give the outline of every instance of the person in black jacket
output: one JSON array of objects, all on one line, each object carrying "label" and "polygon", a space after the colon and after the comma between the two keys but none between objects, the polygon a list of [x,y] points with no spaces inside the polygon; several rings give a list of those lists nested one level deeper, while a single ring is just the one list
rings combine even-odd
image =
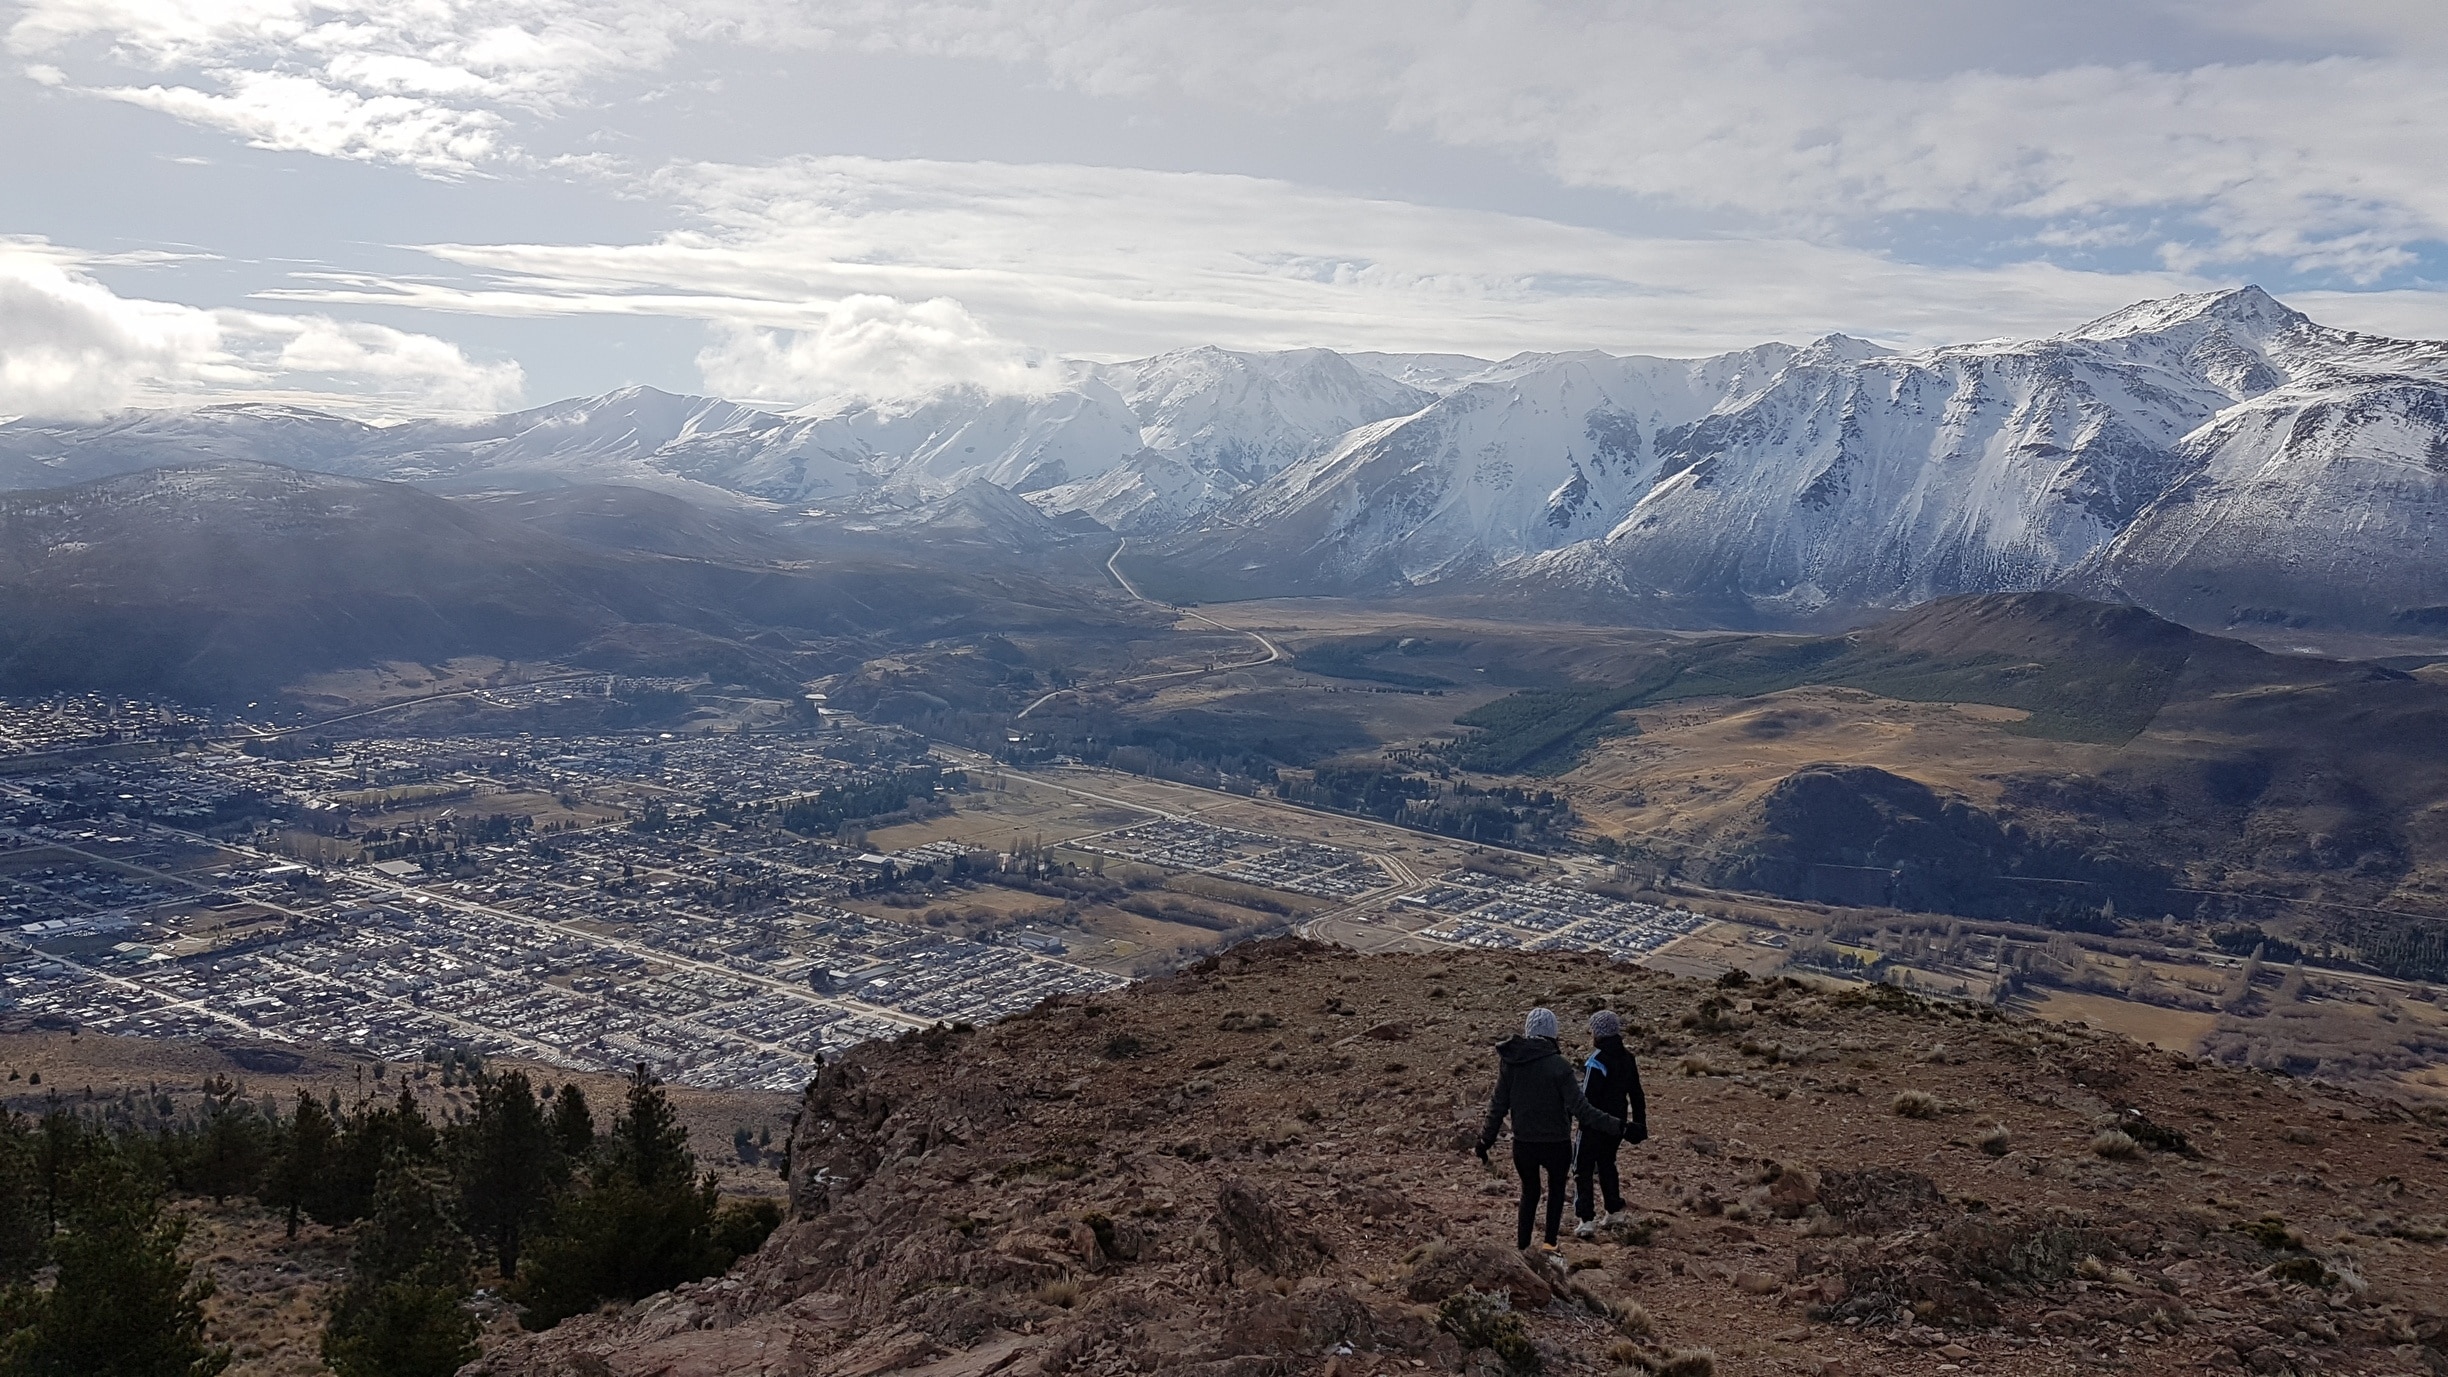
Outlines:
[{"label": "person in black jacket", "polygon": [[1475,1152],[1484,1163],[1508,1114],[1512,1120],[1513,1158],[1521,1183],[1517,1225],[1518,1248],[1529,1249],[1541,1192],[1540,1173],[1547,1174],[1546,1243],[1555,1244],[1565,1201],[1566,1178],[1572,1160],[1571,1125],[1577,1119],[1588,1129],[1623,1137],[1627,1129],[1621,1120],[1594,1108],[1584,1096],[1572,1064],[1560,1051],[1558,1021],[1551,1011],[1539,1007],[1526,1015],[1523,1034],[1499,1045],[1500,1072]]},{"label": "person in black jacket", "polygon": [[[1586,1099],[1595,1107],[1622,1120],[1627,1131],[1619,1137],[1583,1126],[1576,1156],[1576,1237],[1591,1238],[1607,1216],[1625,1211],[1615,1157],[1622,1142],[1641,1143],[1647,1135],[1645,1098],[1635,1059],[1622,1042],[1620,1017],[1612,1011],[1602,1010],[1593,1014],[1588,1024],[1595,1044],[1584,1065],[1582,1088]],[[1603,1195],[1606,1216],[1594,1213],[1593,1175]]]}]

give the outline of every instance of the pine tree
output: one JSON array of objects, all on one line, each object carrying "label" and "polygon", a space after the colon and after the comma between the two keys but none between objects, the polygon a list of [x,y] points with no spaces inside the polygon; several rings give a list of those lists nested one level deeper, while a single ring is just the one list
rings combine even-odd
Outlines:
[{"label": "pine tree", "polygon": [[641,1064],[632,1076],[624,1104],[581,1187],[562,1202],[552,1232],[537,1239],[511,1295],[526,1307],[525,1324],[542,1329],[609,1299],[634,1300],[721,1269],[733,1258],[714,1237],[717,1188],[711,1172],[699,1179],[681,1126],[657,1080]]},{"label": "pine tree", "polygon": [[319,1193],[320,1211],[311,1211],[320,1222],[336,1225],[363,1218],[371,1211],[381,1175],[395,1155],[417,1165],[432,1162],[437,1150],[437,1134],[405,1085],[391,1105],[360,1103],[345,1121],[325,1190]]},{"label": "pine tree", "polygon": [[163,1218],[158,1192],[105,1143],[79,1164],[62,1213],[65,1229],[51,1244],[58,1266],[55,1284],[46,1295],[19,1294],[13,1307],[26,1326],[8,1339],[9,1372],[27,1377],[213,1377],[229,1363],[229,1352],[205,1343],[202,1306],[213,1290],[209,1277],[196,1277],[177,1255],[186,1230],[183,1221]]},{"label": "pine tree", "polygon": [[301,1089],[296,1111],[290,1122],[274,1182],[277,1201],[286,1211],[286,1236],[296,1238],[302,1213],[323,1189],[325,1173],[335,1153],[337,1128],[325,1104]]},{"label": "pine tree", "polygon": [[547,1207],[554,1176],[555,1140],[524,1074],[516,1071],[481,1081],[472,1117],[453,1134],[453,1162],[461,1210],[473,1235],[492,1249],[501,1276],[514,1279],[526,1233]]},{"label": "pine tree", "polygon": [[0,1286],[13,1286],[25,1282],[47,1260],[51,1233],[36,1167],[36,1143],[23,1120],[13,1113],[0,1112]]},{"label": "pine tree", "polygon": [[251,1193],[260,1181],[272,1155],[269,1128],[243,1096],[241,1088],[223,1077],[209,1079],[203,1088],[203,1116],[180,1184],[211,1196],[218,1203],[230,1195]]},{"label": "pine tree", "polygon": [[474,1285],[470,1245],[447,1214],[434,1179],[404,1156],[394,1158],[377,1186],[372,1214],[351,1252],[349,1280],[333,1302],[321,1347],[324,1360],[339,1377],[446,1377],[477,1356],[478,1323],[462,1304]]},{"label": "pine tree", "polygon": [[592,1156],[595,1145],[595,1124],[586,1098],[580,1086],[574,1082],[563,1086],[554,1098],[550,1123],[551,1134],[562,1157],[568,1164],[582,1164]]},{"label": "pine tree", "polygon": [[676,1181],[687,1182],[694,1174],[695,1160],[687,1145],[687,1130],[680,1122],[659,1082],[643,1063],[637,1064],[629,1081],[622,1114],[617,1115],[606,1146],[608,1165],[642,1188],[650,1189]]}]

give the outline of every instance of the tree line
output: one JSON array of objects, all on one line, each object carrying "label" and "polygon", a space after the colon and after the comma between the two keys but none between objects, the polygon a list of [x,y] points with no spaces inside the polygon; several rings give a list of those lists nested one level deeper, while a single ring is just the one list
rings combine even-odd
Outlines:
[{"label": "tree line", "polygon": [[522,1071],[470,1073],[475,1104],[458,1123],[436,1125],[408,1089],[343,1106],[337,1094],[300,1091],[288,1112],[219,1078],[207,1083],[199,1106],[174,1118],[166,1095],[51,1106],[39,1116],[0,1114],[0,1377],[214,1377],[231,1358],[206,1335],[203,1308],[213,1284],[179,1259],[186,1223],[165,1208],[170,1197],[251,1198],[282,1215],[292,1238],[306,1220],[354,1231],[345,1283],[328,1299],[321,1354],[337,1377],[443,1377],[477,1356],[478,1321],[467,1305],[481,1281],[498,1287],[534,1330],[610,1301],[630,1301],[720,1271],[760,1244],[782,1216],[773,1201],[720,1202],[713,1173],[701,1173],[664,1088],[641,1064],[604,1131],[579,1085],[536,1088]]}]

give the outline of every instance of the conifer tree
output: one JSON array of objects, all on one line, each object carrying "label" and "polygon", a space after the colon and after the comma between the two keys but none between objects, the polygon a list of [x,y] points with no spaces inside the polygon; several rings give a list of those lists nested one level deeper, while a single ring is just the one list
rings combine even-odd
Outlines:
[{"label": "conifer tree", "polygon": [[453,1134],[453,1165],[462,1213],[472,1236],[491,1248],[501,1276],[514,1279],[526,1234],[549,1204],[555,1146],[552,1134],[524,1073],[515,1071],[481,1080],[472,1117]]},{"label": "conifer tree", "polygon": [[321,1347],[324,1360],[339,1377],[446,1377],[477,1356],[478,1323],[462,1304],[474,1285],[470,1244],[448,1215],[433,1177],[405,1156],[395,1156],[380,1178],[371,1215],[351,1252],[349,1279],[333,1303]]},{"label": "conifer tree", "polygon": [[297,1237],[301,1214],[319,1195],[336,1146],[337,1128],[326,1106],[307,1091],[299,1091],[297,1109],[290,1122],[274,1182],[277,1203],[285,1209],[287,1237]]},{"label": "conifer tree", "polygon": [[72,1190],[63,1193],[63,1230],[51,1245],[58,1265],[56,1280],[48,1294],[18,1294],[12,1307],[23,1326],[7,1340],[7,1370],[16,1377],[213,1377],[229,1363],[229,1352],[205,1343],[202,1306],[213,1290],[209,1277],[198,1277],[177,1257],[185,1223],[162,1216],[158,1192],[104,1142],[76,1167]]},{"label": "conifer tree", "polygon": [[658,1081],[641,1064],[631,1078],[624,1104],[581,1186],[562,1202],[552,1232],[538,1239],[511,1295],[526,1307],[525,1323],[542,1329],[609,1299],[634,1300],[721,1269],[733,1258],[714,1237],[717,1185],[711,1172],[698,1180],[685,1133]]},{"label": "conifer tree", "polygon": [[584,1164],[594,1151],[596,1130],[590,1107],[581,1087],[572,1082],[563,1086],[554,1098],[551,1116],[551,1133],[565,1162],[572,1165]]}]

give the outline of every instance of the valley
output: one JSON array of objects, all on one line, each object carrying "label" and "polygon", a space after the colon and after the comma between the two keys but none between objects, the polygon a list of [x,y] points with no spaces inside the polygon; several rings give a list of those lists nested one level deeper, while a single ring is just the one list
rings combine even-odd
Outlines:
[{"label": "valley", "polygon": [[[940,1315],[881,1317],[840,1272],[793,1273],[770,1247],[724,1280],[644,1303],[689,1317],[713,1355],[739,1325],[895,1369],[988,1370],[1058,1334],[1074,1369],[1128,1344],[1093,1305],[1134,1305],[1118,1222],[1169,1172],[1147,1239],[1227,1161],[1299,1195],[1312,1147],[1378,1152],[1325,1097],[1418,1111],[1432,1141],[1457,1131],[1467,1048],[1429,1066],[1393,1048],[1520,995],[1633,999],[1682,1160],[1642,1184],[1644,1228],[1565,1265],[1639,1277],[1659,1312],[1608,1339],[1615,1365],[1657,1372],[1766,1304],[1793,1312],[1779,1339],[1718,1344],[1730,1365],[1979,1358],[1990,1371],[2141,1359],[2151,1346],[2303,1369],[2318,1326],[2256,1339],[2228,1303],[2310,1315],[2351,1275],[2384,1296],[2330,1337],[2368,1370],[2425,1333],[2436,1210],[2426,1198],[2311,1199],[2429,1141],[2448,1082],[2448,654],[2429,565],[2439,348],[2327,329],[2251,289],[2144,304],[2055,337],[1898,354],[1842,337],[1692,360],[1532,354],[1504,361],[1197,350],[1075,369],[1047,395],[930,394],[795,416],[637,389],[489,419],[370,425],[263,406],[0,425],[0,1011],[45,1082],[204,1090],[213,1058],[260,1069],[248,1087],[442,1081],[430,1113],[463,1124],[475,1065],[601,1088],[639,1068],[672,1088],[725,1192],[753,1196],[780,1181],[767,1129],[786,1133],[794,1238],[827,1237],[880,1160],[856,1128],[906,1111],[859,1096],[958,1045],[1027,1048],[1049,1022],[1154,1008],[1227,972],[1266,989],[1191,1028],[1167,1010],[1099,1025],[1051,1105],[1166,1067],[1110,1120],[1153,1135],[1119,1155],[1069,1120],[994,1156],[969,1225],[1028,1266]],[[1910,1228],[1965,1235],[1995,1203],[2020,1229],[2182,1177],[2216,1214],[2140,1215],[2017,1283],[2038,1307],[1950,1312],[1961,1278],[1899,1283],[1865,1249],[1906,1247],[1864,1201],[1781,1214],[1762,1194],[1833,1132],[1862,1152],[1937,1153]],[[275,1240],[255,1204],[185,1202],[213,1263],[250,1299],[213,1320],[254,1349],[239,1372],[311,1371],[302,1316],[340,1274],[333,1236]],[[2211,1083],[2277,1095],[2403,1140],[2291,1175],[2219,1114],[2126,1150]],[[600,1377],[672,1335],[609,1311],[527,1340],[495,1299],[480,1371]],[[1482,1184],[1422,1184],[1408,1144],[1347,1180],[1453,1234]],[[1426,1315],[1377,1307],[1332,1361],[1459,1364]],[[1347,1285],[1411,1297],[1426,1254],[1387,1253],[1363,1210]],[[1245,1090],[1240,1136],[1153,1130]],[[2284,576],[2232,580],[2217,562],[2242,547],[2285,548]],[[1176,1289],[1213,1283],[1177,1240],[1147,1243]],[[1560,1371],[1597,1337],[1536,1323]],[[929,1120],[922,1162],[979,1145]],[[2243,1201],[2331,1232],[2259,1232]],[[1164,1350],[1230,1364],[1229,1333]],[[1257,1081],[1302,1065],[1299,1104]],[[945,1295],[969,1283],[894,1262]]]}]

